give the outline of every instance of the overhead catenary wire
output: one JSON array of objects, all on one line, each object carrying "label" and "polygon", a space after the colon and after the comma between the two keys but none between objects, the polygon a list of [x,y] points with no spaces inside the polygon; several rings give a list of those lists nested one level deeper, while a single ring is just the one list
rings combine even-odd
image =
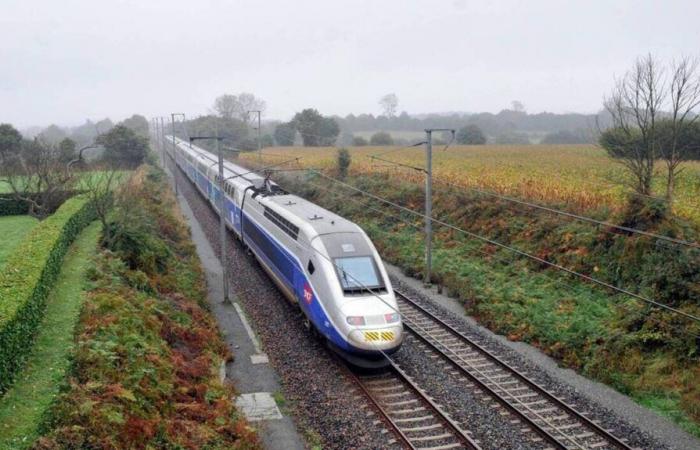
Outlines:
[{"label": "overhead catenary wire", "polygon": [[561,265],[531,254],[516,248],[485,237],[432,217],[428,218],[425,214],[416,211],[358,188],[342,181],[326,175],[319,171],[315,170],[311,173],[315,173],[331,181],[342,185],[361,194],[365,195],[414,215],[431,221],[437,224],[462,233],[473,238],[489,244],[512,252],[519,255],[577,277],[614,291],[624,294],[639,300],[682,316],[695,321],[700,322],[700,317],[686,312],[628,290],[579,272]]}]

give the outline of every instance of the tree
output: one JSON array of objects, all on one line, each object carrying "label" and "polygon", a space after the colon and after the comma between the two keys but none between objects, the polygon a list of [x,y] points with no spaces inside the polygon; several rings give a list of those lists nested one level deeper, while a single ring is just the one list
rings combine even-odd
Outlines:
[{"label": "tree", "polygon": [[140,136],[145,137],[149,137],[149,125],[147,119],[141,115],[135,114],[121,122],[120,124],[130,129]]},{"label": "tree", "polygon": [[352,145],[355,146],[367,146],[368,144],[368,140],[361,136],[354,136],[352,140]]},{"label": "tree", "polygon": [[382,131],[376,133],[371,136],[370,141],[370,145],[377,146],[393,145],[394,143],[392,136],[386,132]]},{"label": "tree", "polygon": [[338,149],[337,156],[338,174],[341,179],[345,179],[348,173],[352,158],[350,153],[345,147]]},{"label": "tree", "polygon": [[106,162],[117,167],[127,167],[132,168],[137,166],[142,163],[146,156],[148,151],[148,139],[142,136],[138,136],[134,131],[122,125],[118,125],[107,133],[99,135],[96,142],[106,148],[102,159]]},{"label": "tree", "polygon": [[605,107],[611,117],[612,126],[600,134],[599,142],[609,155],[622,163],[631,173],[633,180],[632,187],[638,193],[644,196],[652,196],[652,183],[655,161],[661,157],[665,158],[668,170],[667,181],[667,198],[672,201],[674,181],[680,162],[684,159],[687,152],[679,146],[680,138],[695,119],[692,111],[698,104],[700,89],[695,72],[695,65],[686,59],[672,67],[671,84],[664,83],[664,70],[651,54],[637,60],[633,68],[617,83],[610,96],[604,100]]},{"label": "tree", "polygon": [[265,134],[261,136],[261,146],[262,148],[271,147],[275,145],[275,142],[273,136],[269,134]]},{"label": "tree", "polygon": [[96,215],[102,224],[102,241],[109,248],[113,242],[114,238],[114,229],[109,223],[109,215],[114,202],[114,193],[115,189],[124,178],[125,176],[119,164],[113,164],[109,162],[98,161],[90,165],[84,164],[81,176],[81,188],[84,193],[89,199],[94,209]]},{"label": "tree", "polygon": [[315,109],[311,108],[307,108],[296,114],[292,121],[295,128],[301,135],[304,146],[311,146],[330,145],[326,142],[331,139],[334,141],[339,132],[339,128],[336,122],[331,118],[325,118]]},{"label": "tree", "polygon": [[320,138],[318,143],[322,146],[330,146],[334,145],[337,138],[340,132],[340,128],[334,118],[328,117],[323,117],[320,123],[319,134]]},{"label": "tree", "polygon": [[[213,115],[206,115],[189,120],[176,128],[176,135],[181,138],[186,140],[191,136],[213,136],[217,134],[223,139],[224,148],[231,147],[241,148],[246,144],[251,150],[257,148],[257,143],[249,139],[250,128],[241,120],[234,118],[229,119],[220,117]],[[213,140],[197,141],[197,145],[214,152],[216,144]]]},{"label": "tree", "polygon": [[69,138],[64,138],[58,145],[59,154],[58,157],[60,162],[66,164],[75,159],[77,155],[76,151],[77,147],[76,142]]},{"label": "tree", "polygon": [[524,113],[525,111],[525,107],[523,103],[517,100],[515,100],[511,102],[511,110],[519,113]]},{"label": "tree", "polygon": [[36,138],[32,141],[23,141],[21,150],[11,172],[5,174],[3,181],[10,187],[13,197],[29,205],[29,215],[42,219],[53,213],[70,194],[76,183],[76,178],[68,165],[60,160],[61,152],[56,144],[46,142],[40,138]]},{"label": "tree", "polygon": [[477,125],[471,124],[472,125],[467,125],[458,130],[456,137],[457,143],[463,145],[482,145],[486,143],[486,138],[481,129]]},{"label": "tree", "polygon": [[264,100],[257,98],[254,94],[244,92],[237,95],[229,94],[222,95],[216,98],[213,109],[221,117],[225,119],[238,119],[247,124],[250,119],[249,111],[261,111],[262,115],[266,108],[266,104]]},{"label": "tree", "polygon": [[666,198],[671,205],[673,201],[676,175],[680,172],[679,166],[681,162],[690,159],[693,149],[686,138],[693,126],[698,120],[698,115],[695,111],[700,104],[700,73],[698,73],[698,61],[684,58],[671,66],[671,79],[669,96],[670,102],[670,117],[664,122],[669,122],[667,127],[669,135],[661,149],[662,156],[667,166],[667,185]]},{"label": "tree", "polygon": [[295,126],[291,123],[283,123],[275,126],[274,136],[275,142],[280,146],[293,146],[296,134]]},{"label": "tree", "polygon": [[64,130],[56,125],[51,125],[43,130],[39,135],[42,141],[49,144],[57,144],[67,136]]},{"label": "tree", "polygon": [[109,118],[104,118],[106,119],[101,120],[94,124],[96,134],[94,135],[95,139],[98,135],[106,133],[113,129],[115,125],[114,124]]},{"label": "tree", "polygon": [[0,174],[7,170],[12,164],[21,151],[22,145],[22,137],[18,130],[9,124],[0,124]]},{"label": "tree", "polygon": [[260,111],[260,114],[263,115],[266,108],[266,102],[263,100],[250,93],[245,93],[245,92],[238,95],[238,102],[240,105],[241,110],[241,114],[240,119],[247,123],[249,122],[251,118],[249,112],[252,111]]},{"label": "tree", "polygon": [[216,113],[221,117],[226,119],[230,119],[237,115],[240,111],[240,106],[236,95],[229,94],[225,94],[216,98],[214,104],[213,108]]},{"label": "tree", "polygon": [[396,114],[398,107],[398,97],[393,93],[389,93],[391,94],[387,94],[380,98],[379,103],[383,111],[385,116],[389,118],[393,118]]}]

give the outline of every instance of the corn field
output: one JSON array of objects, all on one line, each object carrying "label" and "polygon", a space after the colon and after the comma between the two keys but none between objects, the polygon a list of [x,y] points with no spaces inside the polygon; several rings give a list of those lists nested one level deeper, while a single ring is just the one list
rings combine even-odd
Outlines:
[{"label": "corn field", "polygon": [[[544,145],[510,146],[485,145],[481,146],[451,146],[445,151],[441,145],[433,147],[434,188],[437,193],[449,184],[467,189],[472,188],[487,190],[521,199],[563,207],[572,212],[582,212],[604,208],[617,212],[624,204],[625,195],[631,191],[628,175],[622,165],[609,158],[604,150],[590,145],[570,145],[554,146]],[[423,147],[410,148],[392,147],[350,147],[352,160],[350,174],[379,173],[421,183],[425,180],[423,172],[372,159],[372,155],[386,154],[380,157],[387,160],[419,168],[425,167],[425,153]],[[301,158],[297,163],[290,163],[285,167],[302,167],[333,171],[336,167],[336,147],[274,147],[263,150],[261,161],[256,153],[243,154],[241,158],[251,164],[273,165],[294,158]],[[700,162],[686,162],[677,182],[674,210],[678,215],[700,222]],[[661,197],[665,191],[665,167],[659,163],[654,184],[654,195]]]}]

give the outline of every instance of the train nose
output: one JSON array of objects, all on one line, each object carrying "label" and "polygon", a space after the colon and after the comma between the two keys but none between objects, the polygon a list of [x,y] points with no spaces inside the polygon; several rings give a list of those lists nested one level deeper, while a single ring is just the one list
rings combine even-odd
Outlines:
[{"label": "train nose", "polygon": [[401,344],[403,337],[403,327],[399,324],[398,326],[394,326],[371,329],[356,329],[350,332],[350,339],[353,344],[359,348],[369,350],[382,350],[393,349],[397,347]]}]

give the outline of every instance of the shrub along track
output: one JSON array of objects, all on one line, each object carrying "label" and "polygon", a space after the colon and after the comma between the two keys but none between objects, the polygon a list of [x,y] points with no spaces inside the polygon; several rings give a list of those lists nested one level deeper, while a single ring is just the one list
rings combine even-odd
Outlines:
[{"label": "shrub along track", "polygon": [[[388,446],[395,438],[387,430],[370,404],[332,355],[303,328],[300,313],[278,291],[252,255],[248,255],[231,233],[227,233],[228,256],[232,291],[252,320],[274,367],[281,378],[284,393],[301,429],[319,434],[324,448],[374,448]],[[462,428],[470,430],[473,438],[485,449],[547,449],[546,443],[533,437],[531,431],[502,414],[480,396],[464,390],[464,386],[444,378],[446,370],[410,342],[391,359],[400,362],[402,369],[410,371],[417,383],[455,418]],[[171,170],[177,174],[180,192],[188,202],[218,256],[219,252],[219,219],[209,204],[193,186],[181,171],[175,169],[171,163]]]}]

